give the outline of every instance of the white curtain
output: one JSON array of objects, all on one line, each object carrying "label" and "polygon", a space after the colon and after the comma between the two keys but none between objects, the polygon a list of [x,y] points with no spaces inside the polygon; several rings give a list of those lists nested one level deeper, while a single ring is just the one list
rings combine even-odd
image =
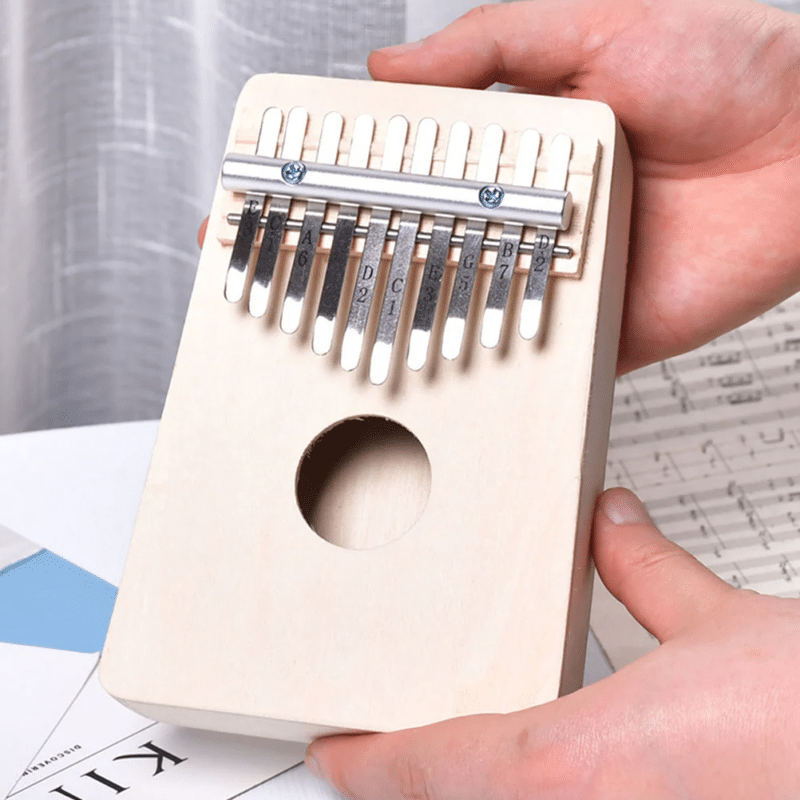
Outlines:
[{"label": "white curtain", "polygon": [[[198,224],[207,212],[235,97],[251,73],[274,71],[366,78],[365,57],[372,48],[422,36],[476,4],[476,0],[203,0],[0,0],[0,413],[0,433],[41,428],[158,417],[166,391],[198,255],[195,239]],[[784,0],[783,7],[798,8],[800,0]]]}]

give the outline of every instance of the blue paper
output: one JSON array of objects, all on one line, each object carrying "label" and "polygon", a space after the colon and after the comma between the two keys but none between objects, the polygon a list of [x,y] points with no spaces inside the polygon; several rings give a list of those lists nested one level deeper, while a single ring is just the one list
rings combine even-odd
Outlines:
[{"label": "blue paper", "polygon": [[41,551],[0,571],[0,641],[12,643],[89,653],[97,652],[102,649],[117,592],[116,587],[46,550]]}]

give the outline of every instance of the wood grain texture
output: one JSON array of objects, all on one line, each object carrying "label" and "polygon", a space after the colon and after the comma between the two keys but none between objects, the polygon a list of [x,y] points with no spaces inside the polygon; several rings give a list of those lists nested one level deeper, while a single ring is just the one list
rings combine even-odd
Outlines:
[{"label": "wood grain texture", "polygon": [[[629,156],[620,128],[608,108],[596,103],[534,96],[279,76],[258,76],[248,83],[237,106],[229,146],[234,150],[256,107],[305,105],[311,113],[310,142],[324,112],[338,109],[349,123],[366,110],[380,122],[400,112],[414,125],[422,116],[435,116],[443,131],[459,118],[478,128],[493,120],[514,133],[536,126],[546,139],[563,130],[575,141],[576,163],[592,174],[593,197],[577,190],[581,278],[550,280],[543,333],[531,343],[512,333],[493,351],[476,343],[475,313],[471,313],[465,351],[455,363],[436,358],[419,374],[406,369],[402,347],[386,385],[372,386],[363,370],[345,374],[338,366],[338,352],[320,359],[310,349],[308,324],[292,337],[279,332],[276,307],[259,321],[222,297],[229,250],[224,212],[233,198],[218,188],[175,370],[101,667],[101,679],[110,693],[139,712],[168,722],[299,741],[338,730],[394,730],[464,714],[511,711],[550,700],[580,685],[587,631],[592,572],[588,550],[592,506],[602,486],[623,293],[632,179]],[[384,448],[356,457],[327,483],[333,508],[343,508],[338,545],[317,535],[301,513],[296,491],[300,465],[313,442],[344,420],[391,419],[419,441],[423,454],[403,436],[389,436]],[[376,519],[406,513],[415,502],[420,508],[380,543],[368,537]],[[363,479],[377,479],[376,491],[359,489]],[[347,540],[351,524],[362,538]]]}]

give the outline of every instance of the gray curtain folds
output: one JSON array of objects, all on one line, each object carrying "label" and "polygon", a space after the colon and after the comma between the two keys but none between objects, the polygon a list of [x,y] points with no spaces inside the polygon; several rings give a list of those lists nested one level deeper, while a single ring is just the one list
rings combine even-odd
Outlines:
[{"label": "gray curtain folds", "polygon": [[196,228],[208,210],[235,99],[247,77],[259,71],[366,77],[365,60],[369,50],[404,39],[405,7],[399,0],[359,3],[347,1],[248,0],[65,0],[46,2],[8,0],[1,6],[3,45],[0,78],[0,228],[3,245],[0,278],[0,432],[157,417],[163,403],[197,261]]}]

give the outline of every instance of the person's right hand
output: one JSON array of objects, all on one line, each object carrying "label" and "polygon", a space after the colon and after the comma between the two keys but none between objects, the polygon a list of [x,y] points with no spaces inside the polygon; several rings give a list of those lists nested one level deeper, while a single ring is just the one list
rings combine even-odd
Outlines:
[{"label": "person's right hand", "polygon": [[498,80],[542,93],[601,100],[609,104],[625,128],[633,154],[636,178],[631,252],[619,372],[687,351],[750,319],[800,289],[800,18],[747,0],[663,0],[536,0],[480,7],[419,44],[373,52],[368,65],[376,79],[482,88]]},{"label": "person's right hand", "polygon": [[731,587],[659,532],[638,499],[626,490],[612,489],[601,495],[594,518],[593,552],[600,576],[613,594],[662,643],[659,648],[603,680],[543,705],[510,713],[467,716],[392,733],[333,736],[316,740],[307,750],[307,766],[353,800],[621,800],[798,800],[800,793],[800,683],[800,600],[769,597]]}]

